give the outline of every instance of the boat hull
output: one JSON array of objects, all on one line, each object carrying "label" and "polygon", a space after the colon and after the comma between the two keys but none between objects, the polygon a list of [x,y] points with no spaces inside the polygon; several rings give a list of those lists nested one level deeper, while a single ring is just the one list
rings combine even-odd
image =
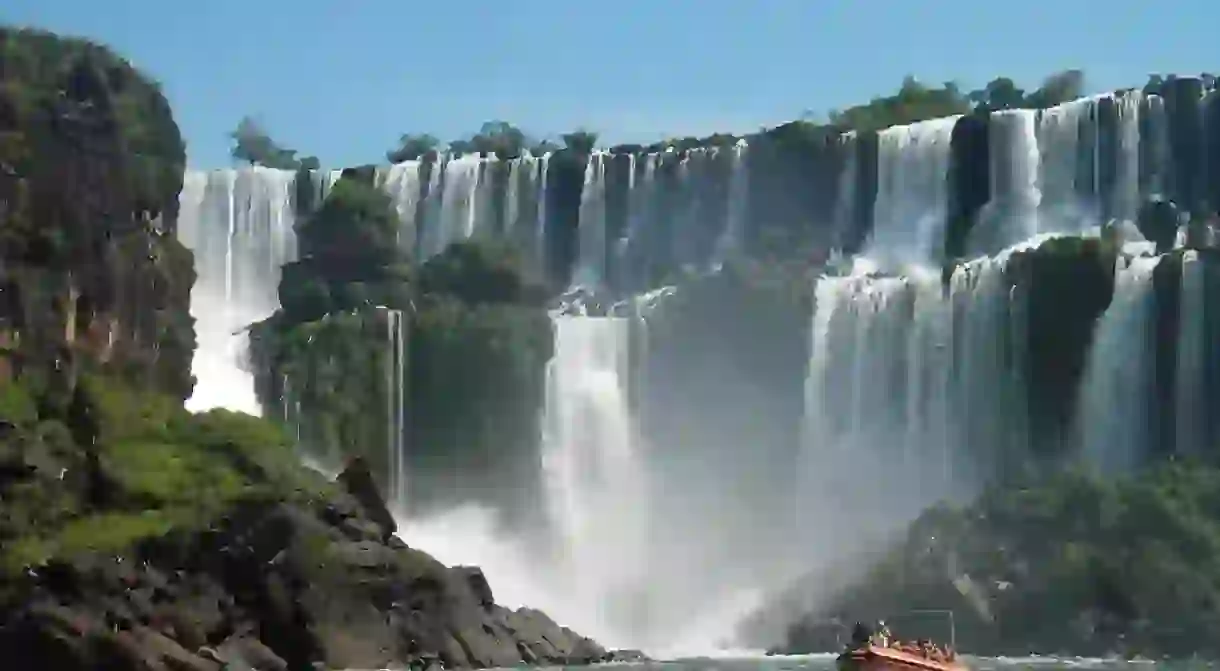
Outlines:
[{"label": "boat hull", "polygon": [[893,648],[872,645],[842,653],[837,659],[839,671],[969,671],[968,667],[959,661],[943,661]]}]

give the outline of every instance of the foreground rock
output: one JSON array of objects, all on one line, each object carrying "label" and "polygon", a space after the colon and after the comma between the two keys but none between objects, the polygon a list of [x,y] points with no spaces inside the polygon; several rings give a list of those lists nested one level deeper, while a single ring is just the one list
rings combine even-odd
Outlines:
[{"label": "foreground rock", "polygon": [[8,606],[0,626],[0,658],[22,661],[5,669],[218,671],[222,668],[248,668],[263,671],[312,668],[380,668],[439,663],[446,667],[504,667],[525,664],[570,665],[597,662],[609,658],[602,646],[555,623],[543,612],[528,609],[510,610],[495,604],[492,590],[481,570],[473,567],[448,568],[386,533],[350,492],[338,492],[310,508],[270,500],[245,502],[209,531],[159,539],[124,557],[94,555],[49,564],[3,586]]}]

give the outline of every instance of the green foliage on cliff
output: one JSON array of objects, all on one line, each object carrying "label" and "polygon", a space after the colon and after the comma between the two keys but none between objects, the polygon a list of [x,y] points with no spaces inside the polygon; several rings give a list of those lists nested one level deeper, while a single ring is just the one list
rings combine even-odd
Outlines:
[{"label": "green foliage on cliff", "polygon": [[241,120],[235,130],[230,133],[230,137],[234,144],[231,150],[231,156],[236,161],[252,165],[259,165],[270,168],[288,170],[314,170],[320,167],[318,158],[312,156],[298,157],[296,150],[283,147],[274,141],[257,121],[247,116]]},{"label": "green foliage on cliff", "polygon": [[[493,500],[522,496],[519,485],[537,476],[536,452],[539,434],[539,410],[544,402],[546,365],[553,355],[553,329],[541,301],[542,288],[532,288],[502,259],[472,245],[457,245],[420,267],[422,296],[412,320],[409,345],[408,404],[412,420],[410,446],[414,468],[418,470],[418,486],[439,489],[456,474],[463,474],[457,481]],[[441,490],[423,493],[437,501],[455,493]],[[483,278],[505,277],[493,284]]]},{"label": "green foliage on cliff", "polygon": [[[315,457],[333,464],[352,454],[364,455],[383,478],[387,472],[387,447],[395,439],[394,404],[404,403],[409,426],[400,438],[409,442],[412,459],[446,459],[460,453],[483,464],[534,445],[545,364],[551,354],[551,331],[545,309],[546,289],[522,272],[520,262],[508,246],[479,241],[455,244],[417,268],[411,268],[397,238],[398,222],[386,194],[352,174],[339,180],[319,209],[296,226],[301,259],[284,267],[280,286],[281,310],[250,330],[251,354],[258,393],[269,415],[286,419]],[[396,324],[404,330],[404,352],[397,352]]]},{"label": "green foliage on cliff", "polygon": [[320,318],[325,314],[368,306],[381,306],[402,310],[410,304],[410,275],[405,253],[401,250],[397,238],[398,220],[388,196],[382,191],[357,179],[345,178],[339,181],[317,212],[310,217],[296,224],[300,259],[283,267],[279,291],[280,302],[286,319],[297,322]]},{"label": "green foliage on cliff", "polygon": [[[905,539],[868,577],[864,586],[845,592],[827,612],[851,619],[888,617],[919,608],[955,609],[960,648],[979,654],[1024,654],[1030,651],[1082,654],[1172,655],[1213,657],[1220,652],[1211,633],[1220,621],[1220,573],[1214,559],[1220,547],[1220,468],[1211,463],[1166,462],[1136,476],[1112,480],[1070,470],[1031,485],[990,490],[974,505],[963,508],[940,507],[927,512],[914,523]],[[943,637],[943,632],[922,629],[914,619],[902,633]]]},{"label": "green foliage on cliff", "polygon": [[0,497],[6,503],[0,511],[0,571],[11,572],[55,558],[68,558],[85,553],[119,554],[129,552],[135,544],[177,530],[204,529],[239,501],[260,498],[307,501],[327,490],[323,480],[302,469],[286,436],[273,425],[256,418],[224,411],[195,415],[186,412],[177,399],[131,389],[112,378],[93,375],[82,377],[79,398],[68,411],[57,410],[37,391],[15,382],[0,382],[0,418],[9,424],[0,440]]},{"label": "green foliage on cliff", "polygon": [[[1021,108],[1046,108],[1077,98],[1084,94],[1085,80],[1083,71],[1073,69],[1055,73],[1044,79],[1038,88],[1028,92],[1006,77],[996,78],[981,89],[965,92],[953,81],[937,87],[931,87],[908,75],[894,94],[876,97],[867,103],[829,112],[826,124],[818,124],[811,113],[795,124],[812,127],[829,126],[835,134],[846,131],[875,131],[892,126],[966,113],[975,109],[990,110]],[[446,151],[458,154],[476,153],[512,159],[528,152],[538,155],[561,147],[548,141],[536,141],[508,122],[496,120],[486,122],[478,132],[467,138],[444,142],[430,134],[404,134],[395,148],[387,152],[387,159],[392,163],[425,158]],[[699,146],[727,145],[737,140],[735,136],[718,134],[707,138],[673,138],[646,148],[652,151],[669,147],[684,150]],[[563,147],[578,154],[587,154],[595,146],[597,134],[584,128],[562,135]],[[783,132],[790,124],[785,124],[762,133]]]},{"label": "green foliage on cliff", "polygon": [[[484,123],[478,132],[470,136],[445,143],[432,134],[403,134],[396,147],[387,152],[386,157],[391,163],[422,159],[435,160],[439,153],[446,152],[457,155],[474,154],[510,159],[529,154],[537,156],[560,149],[559,145],[549,140],[533,138],[516,126],[502,120],[492,120]],[[563,137],[568,148],[575,150],[586,145],[590,150],[597,135],[578,131]]]},{"label": "green foliage on cliff", "polygon": [[851,107],[842,111],[832,111],[829,115],[830,124],[840,130],[877,131],[891,126],[968,113],[972,110],[987,111],[1023,108],[1039,109],[1054,106],[1080,97],[1084,91],[1084,73],[1079,70],[1068,70],[1048,76],[1039,88],[1027,93],[1007,77],[996,78],[981,89],[965,93],[953,82],[948,82],[939,87],[929,87],[910,76],[906,77],[896,94],[875,98],[867,104]]},{"label": "green foliage on cliff", "polygon": [[190,288],[194,279],[191,256],[173,237],[185,158],[183,142],[160,87],[107,48],[86,41],[33,30],[0,27],[0,254],[5,301],[0,310],[0,329],[7,335],[7,360],[14,375],[36,375],[42,370],[87,361],[102,362],[135,383],[186,398],[193,383],[188,370],[195,337],[188,309]]},{"label": "green foliage on cliff", "polygon": [[410,160],[419,160],[425,158],[430,158],[434,159],[442,147],[441,141],[436,137],[430,134],[415,135],[409,134],[403,134],[400,138],[398,146],[387,152],[386,157],[389,162],[395,164]]}]

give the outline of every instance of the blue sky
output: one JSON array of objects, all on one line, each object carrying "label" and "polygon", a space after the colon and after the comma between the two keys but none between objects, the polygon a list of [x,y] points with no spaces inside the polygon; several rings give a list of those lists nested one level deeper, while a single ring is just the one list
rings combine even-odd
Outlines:
[{"label": "blue sky", "polygon": [[277,140],[334,166],[378,161],[402,132],[430,132],[446,139],[467,135],[488,119],[505,119],[536,135],[558,134],[584,125],[610,141],[651,141],[663,136],[748,131],[892,92],[906,73],[934,83],[952,79],[973,88],[1002,73],[1031,86],[1050,71],[1072,67],[1085,69],[1092,90],[1142,84],[1148,72],[1194,73],[1220,70],[1220,51],[1215,48],[1220,2],[1212,0],[779,0],[203,0],[3,0],[0,20],[92,37],[112,45],[164,84],[196,168],[228,165],[228,133],[245,113],[257,117]]}]

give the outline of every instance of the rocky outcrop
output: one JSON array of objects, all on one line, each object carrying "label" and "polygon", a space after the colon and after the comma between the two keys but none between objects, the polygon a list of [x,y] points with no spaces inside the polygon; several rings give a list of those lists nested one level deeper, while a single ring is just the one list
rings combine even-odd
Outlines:
[{"label": "rocky outcrop", "polygon": [[[194,274],[191,254],[173,238],[184,163],[183,143],[160,88],[104,47],[35,31],[0,28],[0,502],[0,659],[12,670],[211,671],[231,669],[385,668],[436,663],[456,667],[591,663],[605,658],[605,650],[535,611],[502,608],[477,568],[450,569],[394,536],[396,526],[365,462],[353,461],[339,483],[325,483],[301,466],[285,437],[270,423],[234,413],[187,414],[180,403],[191,393],[194,331],[188,305]],[[368,303],[370,295],[350,285],[344,308]]]},{"label": "rocky outcrop", "polygon": [[[385,492],[392,479],[386,446],[395,440],[402,444],[403,476],[413,514],[426,514],[466,499],[513,511],[537,510],[537,439],[544,394],[546,362],[552,357],[552,331],[540,289],[523,280],[510,255],[494,247],[470,243],[455,245],[417,268],[405,310],[368,305],[299,321],[284,310],[250,328],[250,350],[257,393],[267,412],[282,416],[286,407],[307,454],[331,464],[342,464],[348,454],[360,454]],[[388,417],[384,411],[393,397],[405,404],[403,417]],[[335,454],[334,446],[342,446],[348,452]]]},{"label": "rocky outcrop", "polygon": [[0,657],[27,663],[12,670],[162,669],[219,670],[224,663],[271,671],[308,668],[320,662],[326,668],[392,668],[438,662],[447,667],[507,667],[522,664],[572,665],[600,661],[608,655],[598,644],[560,626],[540,611],[499,607],[481,570],[471,567],[447,568],[385,532],[365,511],[369,504],[340,491],[308,508],[272,500],[244,502],[210,531],[173,535],[144,544],[126,556],[91,555],[46,565],[5,586],[6,611],[0,626]]},{"label": "rocky outcrop", "polygon": [[188,301],[194,277],[191,255],[173,237],[185,158],[181,137],[160,89],[103,46],[35,31],[0,27],[0,231],[0,357],[11,375],[47,371],[68,372],[67,390],[80,362],[110,370],[139,386],[186,398],[193,387],[189,366],[195,342]]},{"label": "rocky outcrop", "polygon": [[383,541],[388,541],[397,530],[397,525],[381,496],[378,492],[376,482],[366,460],[358,455],[348,460],[347,467],[338,475],[338,481],[344,488],[361,506],[365,514],[381,531]]}]

